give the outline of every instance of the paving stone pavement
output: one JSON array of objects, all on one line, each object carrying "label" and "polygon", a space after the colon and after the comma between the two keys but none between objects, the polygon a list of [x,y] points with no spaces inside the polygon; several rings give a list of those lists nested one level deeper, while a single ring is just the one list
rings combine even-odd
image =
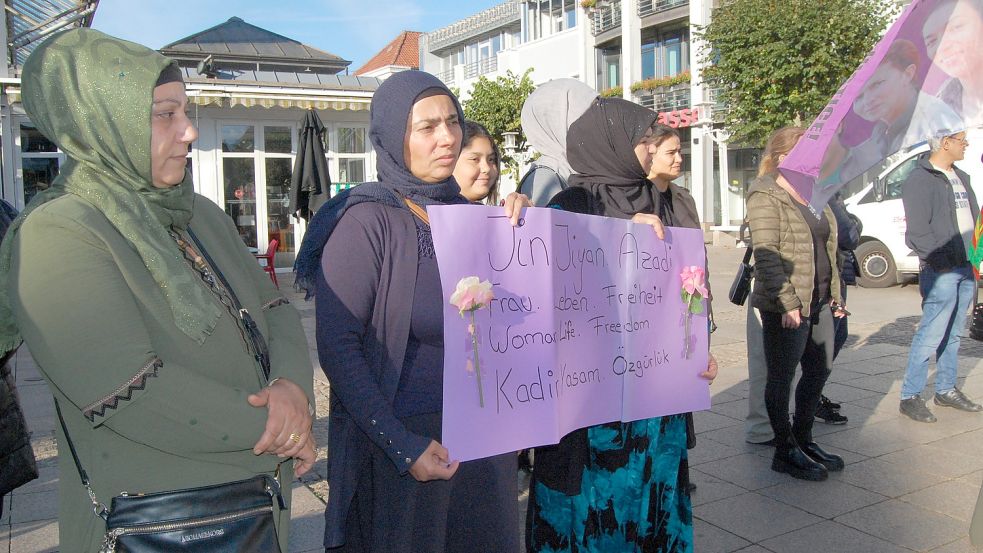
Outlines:
[{"label": "paving stone pavement", "polygon": [[[713,351],[720,364],[720,376],[712,386],[713,408],[696,414],[697,446],[691,453],[692,478],[698,487],[693,496],[696,551],[700,553],[778,553],[808,551],[820,553],[885,553],[919,551],[942,553],[973,553],[967,537],[969,520],[983,479],[983,416],[934,407],[940,422],[930,425],[916,423],[898,415],[898,396],[910,341],[921,314],[917,286],[900,286],[882,290],[849,289],[850,340],[836,362],[825,394],[841,403],[850,423],[842,426],[815,425],[817,442],[844,456],[847,467],[823,483],[804,482],[770,471],[770,448],[744,443],[743,426],[747,394],[747,359],[744,336],[745,311],[723,298],[744,250],[719,246],[709,248],[712,282],[719,295],[714,307],[719,330],[713,335]],[[41,469],[41,477],[4,498],[4,510],[0,522],[0,553],[58,551],[57,486],[59,471],[54,433],[55,420],[51,398],[27,351],[21,351],[14,361],[18,386]],[[294,508],[290,552],[322,551],[323,510],[329,487],[324,480],[327,451],[322,445],[315,470],[292,486]],[[319,444],[326,444],[328,384],[318,366],[313,339],[313,306],[291,292],[292,303],[300,310],[311,347],[311,357],[318,400],[315,433]],[[959,385],[972,399],[983,402],[983,344],[966,338],[961,347]]]}]

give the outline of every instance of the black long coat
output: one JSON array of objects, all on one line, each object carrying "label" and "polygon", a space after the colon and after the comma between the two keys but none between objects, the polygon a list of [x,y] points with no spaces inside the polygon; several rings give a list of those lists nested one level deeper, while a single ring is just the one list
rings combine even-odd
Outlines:
[{"label": "black long coat", "polygon": [[[0,498],[17,487],[38,477],[37,469],[24,416],[18,402],[14,380],[7,362],[14,352],[2,352],[0,359]],[[0,241],[17,212],[0,199]]]}]

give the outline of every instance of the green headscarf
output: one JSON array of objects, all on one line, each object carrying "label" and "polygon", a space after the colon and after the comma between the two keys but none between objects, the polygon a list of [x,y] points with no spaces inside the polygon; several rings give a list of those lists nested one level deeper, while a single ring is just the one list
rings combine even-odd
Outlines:
[{"label": "green headscarf", "polygon": [[[68,156],[52,186],[35,196],[9,230],[0,250],[0,285],[5,292],[9,285],[13,236],[34,208],[66,194],[74,194],[99,209],[137,251],[164,295],[179,329],[201,344],[214,328],[221,312],[185,264],[182,254],[166,230],[171,226],[184,229],[189,223],[195,196],[189,174],[180,185],[165,189],[153,187],[151,171],[151,116],[153,92],[161,72],[174,62],[155,51],[90,29],[76,29],[57,34],[37,47],[25,63],[22,78],[22,102],[34,125]],[[0,293],[0,351],[9,351],[21,342],[8,293]]]}]

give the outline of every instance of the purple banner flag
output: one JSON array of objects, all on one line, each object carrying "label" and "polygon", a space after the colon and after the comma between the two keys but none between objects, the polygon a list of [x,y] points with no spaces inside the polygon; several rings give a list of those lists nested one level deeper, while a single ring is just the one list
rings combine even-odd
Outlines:
[{"label": "purple banner flag", "polygon": [[575,214],[552,209],[526,208],[521,226],[512,227],[499,207],[471,206],[428,206],[444,298],[443,442],[454,459],[469,460],[554,442],[575,429],[613,421],[629,421],[710,408],[709,387],[699,374],[707,368],[708,324],[704,276],[705,250],[700,230],[668,228],[665,241],[659,240],[650,226],[609,218]]},{"label": "purple banner flag", "polygon": [[976,85],[983,73],[983,0],[914,0],[877,44],[855,73],[844,83],[780,166],[780,171],[817,213],[845,183],[879,164],[890,155],[927,141],[983,124],[983,87]]}]

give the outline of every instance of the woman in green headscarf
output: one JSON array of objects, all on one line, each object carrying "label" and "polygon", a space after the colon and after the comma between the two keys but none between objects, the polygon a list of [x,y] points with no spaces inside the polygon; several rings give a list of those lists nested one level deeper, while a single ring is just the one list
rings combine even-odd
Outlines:
[{"label": "woman in green headscarf", "polygon": [[[84,28],[58,34],[40,45],[23,66],[23,104],[33,123],[68,156],[51,188],[35,197],[7,234],[0,251],[0,351],[9,351],[24,339],[64,415],[65,425],[98,500],[107,504],[115,495],[174,490],[241,480],[278,470],[288,502],[291,477],[309,469],[315,458],[311,428],[312,368],[298,313],[272,285],[242,243],[230,219],[214,203],[194,193],[184,157],[198,134],[186,113],[188,103],[179,68],[155,51]],[[59,428],[61,551],[96,551],[106,528],[103,519],[96,517]],[[234,305],[234,296],[251,315],[269,348],[267,364]],[[280,546],[285,552],[289,507],[278,513]]]}]

